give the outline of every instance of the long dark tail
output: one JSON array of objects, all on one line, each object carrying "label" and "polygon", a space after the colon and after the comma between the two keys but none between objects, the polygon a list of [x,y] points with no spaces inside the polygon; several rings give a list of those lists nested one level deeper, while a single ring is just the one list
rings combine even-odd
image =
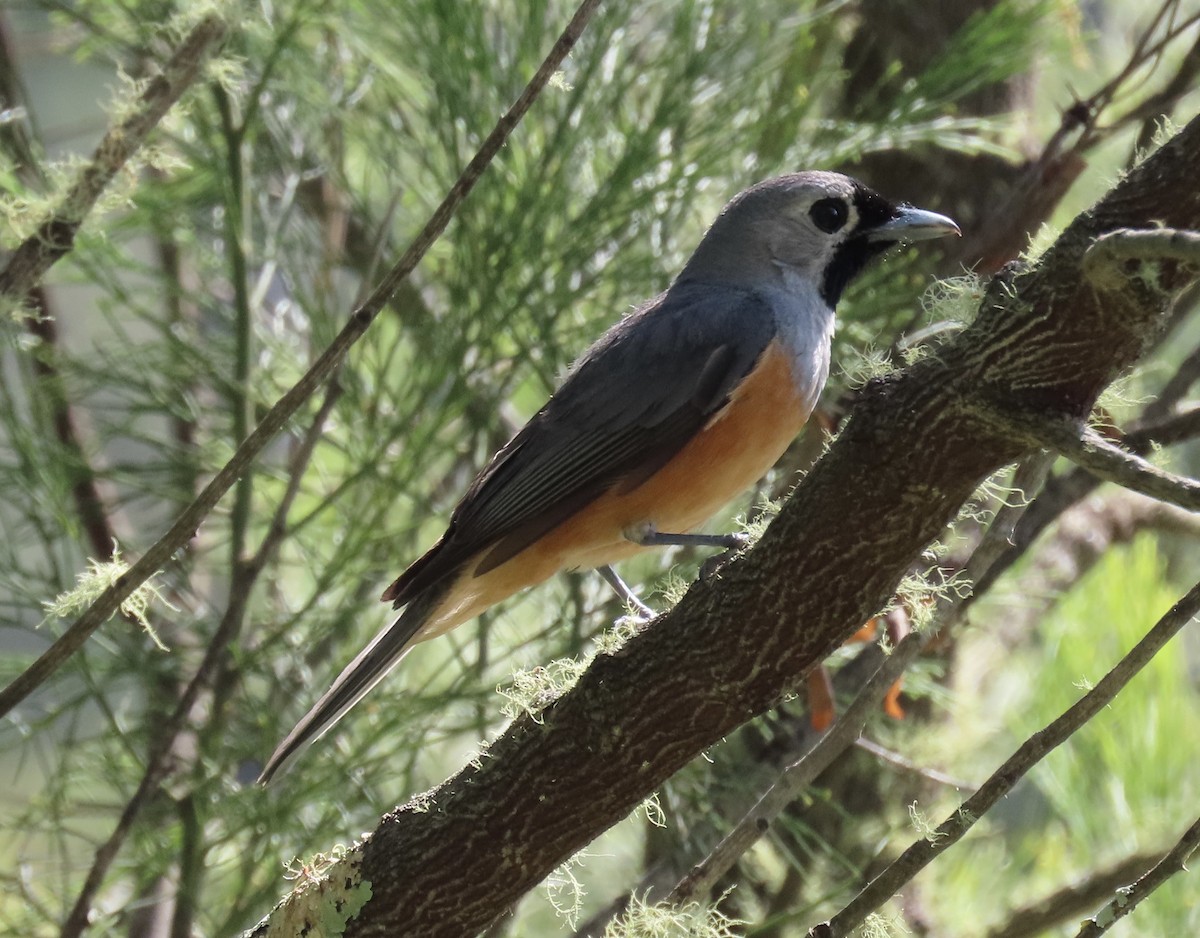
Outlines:
[{"label": "long dark tail", "polygon": [[258,779],[259,784],[267,784],[305,748],[324,734],[348,711],[397,665],[414,644],[412,640],[433,611],[441,597],[442,590],[431,590],[425,595],[414,598],[397,619],[379,633],[374,638],[341,673],[330,688],[298,723],[278,746],[267,762]]}]

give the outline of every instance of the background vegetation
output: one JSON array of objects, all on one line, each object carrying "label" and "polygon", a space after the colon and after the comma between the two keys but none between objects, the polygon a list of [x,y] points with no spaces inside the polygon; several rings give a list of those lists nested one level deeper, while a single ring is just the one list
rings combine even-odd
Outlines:
[{"label": "background vegetation", "polygon": [[[229,935],[256,922],[315,860],[456,770],[500,731],[513,672],[584,655],[623,612],[594,574],[570,574],[425,647],[269,791],[251,783],[274,744],[385,619],[378,592],[435,538],[472,474],[542,402],[573,357],[618,316],[665,286],[725,199],[754,180],[801,167],[843,168],[893,196],[954,215],[968,234],[961,247],[894,254],[847,294],[823,413],[771,477],[713,529],[781,494],[817,455],[865,377],[921,353],[912,335],[951,329],[978,289],[969,279],[952,287],[959,306],[930,302],[930,276],[993,271],[1102,194],[1169,117],[1190,119],[1200,98],[1199,12],[1175,1],[1150,10],[1112,1],[638,3],[610,0],[439,241],[338,372],[163,569],[145,618],[166,650],[130,615],[111,622],[1,725],[0,927],[18,935],[65,934],[99,847],[117,833],[115,858],[88,902],[95,934]],[[66,623],[45,607],[91,565],[141,555],[291,385],[422,224],[539,63],[573,9],[553,0],[448,4],[436,0],[226,5],[230,36],[109,193],[45,283],[0,316],[0,680],[13,680]],[[1100,488],[1072,507],[1044,500],[1045,530],[971,608],[970,624],[913,666],[904,680],[906,720],[873,719],[862,746],[841,756],[713,891],[738,934],[797,936],[844,904],[870,874],[952,808],[1016,746],[1104,674],[1196,577],[1195,518],[1113,488]],[[1195,626],[1106,710],[1047,760],[968,839],[911,883],[872,925],[937,936],[1066,934],[1176,840],[1200,801]],[[28,0],[1,11],[0,168],[4,249],[13,249],[41,220],[109,120],[119,116],[201,13],[162,2]],[[813,735],[799,698],[754,723],[672,779],[650,805],[596,842],[490,931],[498,936],[600,931],[632,889],[669,889],[722,835]],[[1105,418],[1121,428],[1179,409],[1200,373],[1200,324],[1185,300],[1152,355],[1105,400]],[[997,478],[920,572],[933,582],[954,581],[996,507],[1033,497]],[[1178,935],[1200,932],[1196,881],[1180,875],[1111,934]],[[703,557],[667,551],[624,570],[659,607]],[[182,733],[165,719],[203,668]],[[1185,444],[1160,455],[1181,471],[1192,457]],[[831,662],[852,678],[856,647]],[[159,746],[171,757],[144,782]],[[1051,497],[1072,474],[1052,468]]]}]

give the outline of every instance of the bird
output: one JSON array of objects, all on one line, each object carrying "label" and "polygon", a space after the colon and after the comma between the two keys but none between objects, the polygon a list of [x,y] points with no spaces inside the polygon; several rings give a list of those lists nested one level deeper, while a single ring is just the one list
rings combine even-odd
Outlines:
[{"label": "bird", "polygon": [[746,189],[727,203],[667,290],[617,322],[577,360],[548,401],[478,473],[453,511],[444,535],[385,590],[381,599],[401,611],[349,664],[270,756],[259,779],[265,784],[363,698],[416,644],[445,633],[512,595],[567,569],[598,568],[623,597],[643,608],[610,565],[654,547],[683,544],[735,548],[743,543],[738,535],[691,533],[766,473],[801,431],[828,378],[837,302],[850,281],[891,245],[961,234],[950,217],[887,199],[852,177],[828,171],[802,171],[770,178]]}]

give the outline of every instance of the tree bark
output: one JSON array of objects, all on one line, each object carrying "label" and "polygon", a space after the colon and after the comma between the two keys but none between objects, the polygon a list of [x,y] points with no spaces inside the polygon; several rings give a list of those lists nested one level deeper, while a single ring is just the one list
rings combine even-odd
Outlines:
[{"label": "tree bark", "polygon": [[626,815],[673,773],[746,721],[770,708],[868,618],[885,606],[917,555],[942,533],[983,478],[1035,449],[1027,418],[1086,419],[1100,391],[1134,362],[1163,320],[1163,311],[1192,272],[1166,261],[1125,288],[1102,294],[1082,276],[1082,255],[1099,234],[1121,228],[1200,228],[1200,121],[1195,119],[1169,143],[1133,171],[1093,209],[1078,217],[1033,269],[1005,269],[988,291],[975,322],[929,357],[866,388],[839,440],[811,471],[758,544],[708,583],[697,582],[677,605],[614,654],[600,655],[574,688],[533,718],[519,718],[476,765],[468,766],[422,801],[397,808],[338,864],[327,881],[300,888],[271,915],[272,934],[287,934],[337,918],[348,936],[467,936],[479,932],[563,861]]}]

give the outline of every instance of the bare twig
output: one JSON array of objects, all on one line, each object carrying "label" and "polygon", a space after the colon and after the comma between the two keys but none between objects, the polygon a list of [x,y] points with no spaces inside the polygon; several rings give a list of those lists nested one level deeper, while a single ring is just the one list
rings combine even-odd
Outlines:
[{"label": "bare twig", "polygon": [[[1197,345],[1180,363],[1174,372],[1162,386],[1156,398],[1147,404],[1142,417],[1143,421],[1154,421],[1169,417],[1177,402],[1181,400],[1200,379],[1200,345]],[[1191,410],[1200,410],[1200,407],[1195,407]],[[1126,445],[1130,442],[1127,436]]]},{"label": "bare twig", "polygon": [[1139,456],[1128,452],[1110,443],[1090,428],[1079,435],[1065,424],[1047,428],[1043,441],[1093,475],[1132,490],[1191,511],[1200,511],[1200,481],[1177,475],[1156,467]]},{"label": "bare twig", "polygon": [[938,770],[919,765],[901,754],[887,748],[861,735],[855,742],[855,746],[869,753],[885,763],[903,771],[938,784],[959,789],[974,789],[976,785],[963,779],[951,776]]},{"label": "bare twig", "polygon": [[307,466],[327,420],[342,394],[342,386],[335,375],[330,381],[324,398],[316,415],[309,433],[302,440],[292,456],[288,484],[269,525],[265,535],[250,563],[258,571],[270,561],[285,535],[288,515],[300,488],[304,470]]},{"label": "bare twig", "polygon": [[84,445],[78,412],[71,402],[59,363],[59,339],[56,321],[49,307],[49,300],[44,289],[39,284],[29,291],[30,314],[21,318],[28,332],[40,341],[32,352],[33,368],[38,380],[37,386],[38,394],[49,410],[54,432],[72,476],[71,492],[80,524],[92,556],[104,561],[112,561],[117,537],[112,521],[109,499],[102,493],[101,482]]},{"label": "bare twig", "polygon": [[[1149,419],[1138,420],[1124,437],[1122,442],[1125,449],[1138,455],[1143,455],[1154,447],[1170,445],[1200,436],[1200,404],[1185,404],[1177,409]],[[1185,361],[1175,375],[1183,374],[1190,365]],[[1200,345],[1192,354],[1200,364]],[[1178,389],[1179,398],[1185,393],[1186,388]],[[1174,376],[1169,383],[1174,383]]]},{"label": "bare twig", "polygon": [[1182,59],[1176,72],[1159,91],[1149,97],[1120,119],[1121,124],[1136,120],[1142,121],[1131,155],[1131,161],[1137,159],[1149,149],[1159,128],[1161,118],[1172,113],[1181,98],[1195,88],[1197,77],[1200,73],[1200,35]]},{"label": "bare twig", "polygon": [[[36,397],[45,403],[58,442],[64,451],[65,460],[71,471],[71,492],[80,524],[93,556],[104,561],[112,560],[117,537],[111,518],[110,500],[102,492],[102,486],[84,443],[80,417],[68,394],[59,359],[59,337],[56,319],[46,290],[39,284],[30,288],[26,293],[27,315],[21,316],[21,324],[37,341],[30,351],[30,357],[37,380]],[[41,147],[30,115],[26,121],[6,123],[0,138],[15,164],[15,171],[25,184],[35,186],[43,181],[40,164],[34,154],[35,145]],[[4,20],[0,16],[0,108],[24,108],[27,96],[11,57],[11,42]]]},{"label": "bare twig", "polygon": [[293,387],[276,402],[224,466],[162,536],[108,589],[28,668],[0,693],[0,717],[8,712],[50,676],[81,647],[93,631],[106,621],[129,595],[164,564],[178,548],[186,543],[206,516],[263,449],[340,364],[349,348],[364,334],[401,282],[405,279],[444,230],[453,215],[580,36],[601,0],[584,0],[533,77],[509,110],[503,115],[409,248],[354,313],[344,328]]},{"label": "bare twig", "polygon": [[1036,938],[1055,926],[1075,918],[1090,909],[1120,886],[1129,882],[1162,858],[1163,852],[1151,854],[1137,854],[1125,858],[1114,865],[1092,872],[1084,879],[1067,885],[1031,904],[1015,910],[1003,923],[988,930],[985,938]]},{"label": "bare twig", "polygon": [[[1164,0],[1136,41],[1127,62],[1120,71],[1085,102],[1089,110],[1098,112],[1112,104],[1124,85],[1146,64],[1160,55],[1165,46],[1189,28],[1196,21],[1194,16],[1180,24],[1171,25],[1180,0]],[[1168,24],[1165,33],[1156,38],[1159,28],[1164,22]],[[1091,132],[1098,135],[1098,129]]]},{"label": "bare twig", "polygon": [[1075,938],[1095,938],[1107,931],[1118,920],[1131,913],[1135,907],[1175,874],[1185,869],[1185,864],[1200,846],[1200,819],[1197,819],[1184,833],[1178,842],[1167,854],[1132,885],[1117,890],[1117,895],[1101,910],[1083,924]]},{"label": "bare twig", "polygon": [[[1020,558],[1033,542],[1066,511],[1089,495],[1099,485],[1100,479],[1083,469],[1075,469],[1050,481],[1014,529],[1010,543],[1002,545],[1000,556],[977,583],[977,594],[983,593]],[[1167,445],[1200,436],[1200,406],[1183,408],[1158,420],[1139,421],[1123,440],[1125,449],[1136,454],[1145,454],[1156,444]],[[973,595],[965,601],[968,606],[975,600]]]},{"label": "bare twig", "polygon": [[19,303],[51,266],[70,251],[79,227],[113,178],[144,143],[147,137],[188,87],[196,80],[209,53],[226,35],[226,23],[216,15],[208,15],[195,25],[157,75],[150,79],[133,112],[124,120],[109,129],[98,145],[91,158],[49,217],[15,250],[0,273],[0,296]]},{"label": "bare twig", "polygon": [[1055,720],[1026,740],[992,776],[928,837],[914,843],[880,873],[846,906],[830,920],[815,927],[809,932],[810,938],[840,938],[846,936],[938,856],[958,841],[1033,767],[1112,701],[1116,695],[1200,609],[1200,586],[1199,582],[1158,621],[1136,646],[1090,691]]},{"label": "bare twig", "polygon": [[[1166,46],[1197,25],[1200,15],[1194,15],[1176,23],[1174,15],[1180,0],[1164,0],[1136,41],[1128,59],[1120,71],[1094,93],[1064,109],[1060,125],[1047,140],[1040,154],[1027,165],[1011,187],[1011,194],[990,213],[990,217],[976,227],[976,234],[963,239],[956,258],[981,273],[995,272],[1025,248],[1028,235],[1047,219],[1086,166],[1084,155],[1132,121],[1149,119],[1149,111],[1140,105],[1100,126],[1100,121],[1143,68],[1161,56]],[[1190,87],[1192,72],[1183,67],[1158,94],[1143,104],[1157,101],[1167,108]]]}]

